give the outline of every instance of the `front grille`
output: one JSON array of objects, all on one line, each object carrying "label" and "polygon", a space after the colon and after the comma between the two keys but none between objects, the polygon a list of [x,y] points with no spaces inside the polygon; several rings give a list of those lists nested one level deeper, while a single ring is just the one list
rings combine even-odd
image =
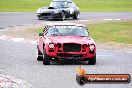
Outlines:
[{"label": "front grille", "polygon": [[43,13],[40,15],[45,16],[49,16],[53,14],[51,13]]},{"label": "front grille", "polygon": [[66,52],[80,52],[81,50],[81,44],[70,43],[67,43],[63,44],[63,51]]},{"label": "front grille", "polygon": [[57,53],[57,56],[64,57],[77,57],[78,58],[84,56],[81,54],[74,54],[62,53]]}]

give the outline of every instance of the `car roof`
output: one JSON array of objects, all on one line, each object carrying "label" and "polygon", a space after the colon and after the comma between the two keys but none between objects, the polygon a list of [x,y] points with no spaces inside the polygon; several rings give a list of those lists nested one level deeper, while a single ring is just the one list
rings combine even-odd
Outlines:
[{"label": "car roof", "polygon": [[71,23],[70,23],[48,23],[45,25],[50,26],[80,26],[87,27],[83,24]]},{"label": "car roof", "polygon": [[61,1],[72,2],[72,0],[51,0],[54,1]]}]

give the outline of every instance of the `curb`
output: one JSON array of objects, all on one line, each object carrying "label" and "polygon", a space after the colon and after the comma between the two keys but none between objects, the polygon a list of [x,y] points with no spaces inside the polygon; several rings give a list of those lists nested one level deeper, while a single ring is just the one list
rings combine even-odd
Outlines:
[{"label": "curb", "polygon": [[13,77],[3,74],[0,74],[0,88],[32,88],[32,85],[29,83],[23,80]]}]

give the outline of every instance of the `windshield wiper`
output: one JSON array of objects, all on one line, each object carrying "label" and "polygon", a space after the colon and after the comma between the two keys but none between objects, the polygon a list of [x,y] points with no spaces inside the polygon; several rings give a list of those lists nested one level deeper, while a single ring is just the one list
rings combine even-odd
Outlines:
[{"label": "windshield wiper", "polygon": [[81,37],[88,37],[86,36],[78,36]]}]

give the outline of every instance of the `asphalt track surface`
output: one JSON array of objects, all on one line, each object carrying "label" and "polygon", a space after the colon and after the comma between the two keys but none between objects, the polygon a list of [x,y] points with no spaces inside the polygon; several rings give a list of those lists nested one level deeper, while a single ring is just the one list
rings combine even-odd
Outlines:
[{"label": "asphalt track surface", "polygon": [[42,62],[36,60],[36,53],[37,47],[36,49],[36,44],[27,44],[16,42],[16,43],[8,41],[5,41],[1,40],[0,43],[0,73],[2,73],[17,77],[30,83],[31,85],[32,83],[33,88],[130,88],[132,87],[132,83],[128,84],[86,84],[83,86],[77,85],[75,77],[76,79],[77,68],[80,64],[85,69],[87,73],[92,74],[128,74],[132,75],[132,68],[131,70],[132,65],[132,61],[131,56],[132,58],[132,52],[130,52],[132,48],[132,47],[127,50],[117,49],[110,47],[103,47],[102,49],[102,45],[97,45],[97,64],[93,66],[89,65],[85,65],[85,62],[77,62],[73,61],[71,62],[67,61],[63,62],[52,62],[51,65],[46,66],[42,64]]},{"label": "asphalt track surface", "polygon": [[[81,62],[74,61],[56,62],[57,63],[52,62],[51,65],[46,66],[42,64],[42,62],[36,60],[36,51],[37,49],[36,44],[32,44],[17,42],[8,41],[4,40],[0,40],[0,73],[2,74],[6,74],[12,76],[17,77],[28,82],[32,84],[33,88],[132,88],[132,83],[128,84],[86,84],[83,86],[78,85],[76,81],[76,78],[77,68],[80,64],[85,69],[87,73],[92,74],[128,74],[132,75],[132,68],[131,70],[132,64],[132,46],[126,47],[127,48],[107,46],[98,44],[97,45],[97,64],[93,66],[89,65],[85,65],[85,63]],[[19,25],[36,23],[42,22],[32,17],[35,17],[35,13],[24,13],[25,15],[17,17],[13,15],[13,17],[7,18],[10,14],[1,13],[4,14],[2,19],[4,20],[4,15],[7,20],[3,21],[0,20],[0,25],[7,26]],[[83,16],[88,19],[114,19],[112,18],[121,19],[132,19],[132,17],[131,13],[121,13],[125,15],[124,16],[117,13],[117,15],[106,15],[109,13],[104,13],[105,15],[101,15],[103,14],[98,15],[94,13],[93,15],[89,15],[90,13],[86,15]],[[82,20],[86,20],[82,17],[81,18]],[[0,12],[0,19],[2,15]],[[23,20],[19,22],[19,19]],[[19,14],[21,13],[17,13],[15,14]],[[22,17],[24,18],[20,18],[21,17]]]},{"label": "asphalt track surface", "polygon": [[[1,12],[0,15],[0,28],[9,26],[24,25],[30,24],[34,24],[39,23],[44,21],[42,20],[38,20],[36,16],[36,13],[26,12],[28,13],[20,12],[19,13],[13,12]],[[80,20],[85,20],[100,19],[132,19],[132,12],[81,12],[80,16]],[[67,19],[67,21],[69,21],[72,19]]]}]

